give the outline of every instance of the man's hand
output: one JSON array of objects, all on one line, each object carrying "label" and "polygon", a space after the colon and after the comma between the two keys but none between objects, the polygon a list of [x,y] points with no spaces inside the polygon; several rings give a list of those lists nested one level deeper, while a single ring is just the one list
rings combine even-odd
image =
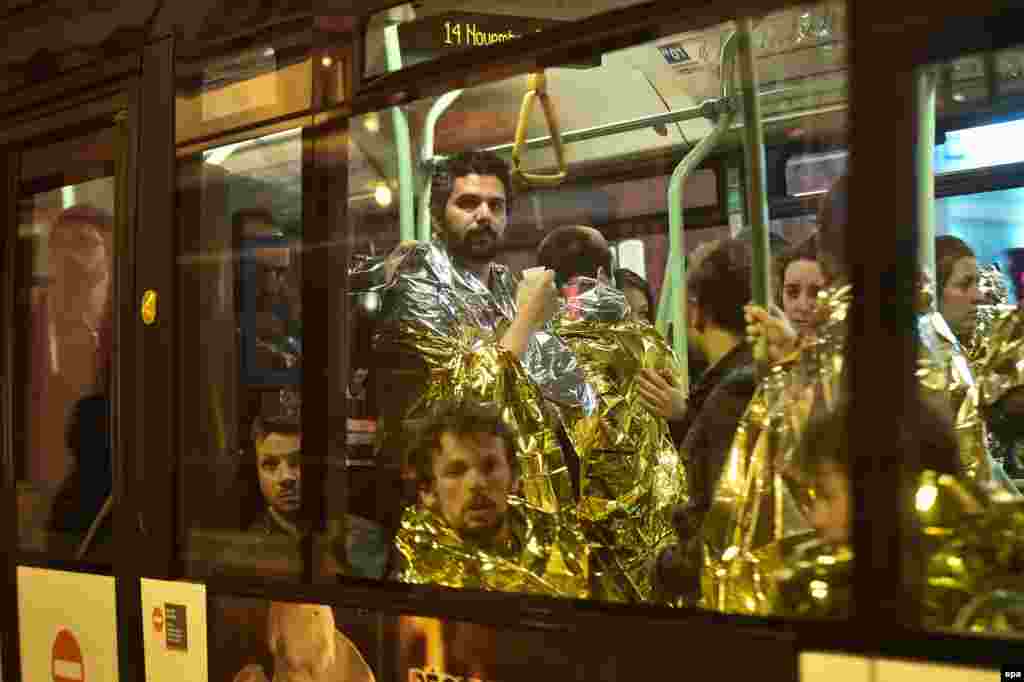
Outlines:
[{"label": "man's hand", "polygon": [[651,369],[643,369],[637,377],[639,394],[642,404],[655,415],[674,421],[681,420],[687,408],[687,398],[673,376],[668,371],[663,374]]},{"label": "man's hand", "polygon": [[501,340],[501,345],[518,357],[522,357],[525,352],[532,334],[540,330],[543,326],[557,311],[560,303],[557,290],[554,284],[554,271],[547,270],[541,274],[526,278],[519,285],[517,291],[517,301],[518,313]]},{"label": "man's hand", "polygon": [[752,304],[744,307],[748,340],[754,350],[755,361],[776,363],[798,348],[798,335],[784,315],[776,306],[772,305],[768,309]]},{"label": "man's hand", "polygon": [[534,330],[540,329],[558,310],[560,301],[557,289],[554,284],[554,270],[545,270],[543,273],[529,277],[520,282],[517,291],[517,305],[519,309],[519,316]]}]

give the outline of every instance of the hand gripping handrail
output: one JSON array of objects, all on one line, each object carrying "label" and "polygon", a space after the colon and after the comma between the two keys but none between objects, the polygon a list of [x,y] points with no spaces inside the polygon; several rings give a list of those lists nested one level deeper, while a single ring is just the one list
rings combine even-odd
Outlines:
[{"label": "hand gripping handrail", "polygon": [[[519,182],[526,186],[539,186],[548,187],[560,185],[567,177],[568,166],[566,154],[553,104],[546,90],[546,77],[543,71],[529,75],[527,91],[524,95],[515,134],[515,140],[512,152],[512,176]],[[525,172],[521,168],[521,155],[526,143],[526,135],[532,103],[536,97],[540,100],[551,135],[559,171],[552,174],[538,174]]]},{"label": "hand gripping handrail", "polygon": [[712,101],[705,104],[711,114],[713,110],[717,115],[717,120],[711,132],[686,154],[676,167],[670,179],[668,191],[669,226],[669,254],[658,307],[657,327],[664,334],[670,321],[673,325],[673,347],[677,353],[682,373],[683,391],[689,391],[686,327],[686,281],[682,256],[684,247],[683,186],[687,177],[706,157],[730,127],[735,115],[733,101],[735,86],[733,77],[736,53],[736,33],[726,40],[722,48],[721,61],[722,98],[717,102]]},{"label": "hand gripping handrail", "polygon": [[429,109],[424,125],[420,159],[425,175],[422,190],[420,194],[419,221],[417,228],[417,239],[422,242],[431,240],[432,225],[430,208],[432,180],[434,169],[434,150],[435,130],[437,123],[440,118],[462,93],[463,89],[458,89],[446,93],[438,98]]}]

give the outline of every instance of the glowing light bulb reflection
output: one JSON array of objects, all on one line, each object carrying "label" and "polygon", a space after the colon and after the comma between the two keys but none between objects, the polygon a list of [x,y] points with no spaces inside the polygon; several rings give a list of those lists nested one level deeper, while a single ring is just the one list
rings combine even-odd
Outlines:
[{"label": "glowing light bulb reflection", "polygon": [[363,125],[368,132],[375,133],[379,132],[380,128],[380,121],[379,116],[375,113],[370,113],[363,117]]},{"label": "glowing light bulb reflection", "polygon": [[386,207],[391,205],[393,197],[391,189],[386,185],[382,184],[377,186],[374,192],[374,200],[382,207]]},{"label": "glowing light bulb reflection", "polygon": [[936,501],[938,493],[936,486],[929,484],[920,486],[915,496],[915,507],[920,512],[927,512],[932,509]]}]

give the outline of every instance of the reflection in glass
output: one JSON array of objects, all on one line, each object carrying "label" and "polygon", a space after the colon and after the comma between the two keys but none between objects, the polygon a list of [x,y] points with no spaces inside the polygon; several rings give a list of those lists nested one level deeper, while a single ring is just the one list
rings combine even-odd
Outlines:
[{"label": "reflection in glass", "polygon": [[212,605],[210,661],[211,680],[227,680],[235,682],[269,682],[273,680],[307,680],[311,682],[374,682],[377,656],[377,618],[323,605],[279,602],[239,598],[217,598]]},{"label": "reflection in glass", "polygon": [[20,546],[25,549],[98,561],[111,558],[112,452],[109,387],[113,333],[113,309],[114,177],[104,177],[23,197],[19,201],[19,229],[18,280],[20,312],[19,340],[23,351],[25,441],[18,462],[18,483]]},{"label": "reflection in glass", "polygon": [[297,129],[211,149],[179,165],[179,205],[184,251],[179,258],[185,330],[183,389],[190,398],[185,404],[184,510],[186,523],[186,563],[189,574],[236,573],[298,577],[302,569],[300,541],[308,529],[301,519],[302,491],[301,371],[302,365],[301,252],[301,145]]}]

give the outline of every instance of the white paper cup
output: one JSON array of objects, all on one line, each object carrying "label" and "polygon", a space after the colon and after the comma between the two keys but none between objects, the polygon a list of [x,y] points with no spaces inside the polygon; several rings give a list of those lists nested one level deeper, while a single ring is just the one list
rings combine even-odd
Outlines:
[{"label": "white paper cup", "polygon": [[522,271],[524,281],[527,280],[533,279],[542,275],[548,269],[542,266],[528,268]]}]

